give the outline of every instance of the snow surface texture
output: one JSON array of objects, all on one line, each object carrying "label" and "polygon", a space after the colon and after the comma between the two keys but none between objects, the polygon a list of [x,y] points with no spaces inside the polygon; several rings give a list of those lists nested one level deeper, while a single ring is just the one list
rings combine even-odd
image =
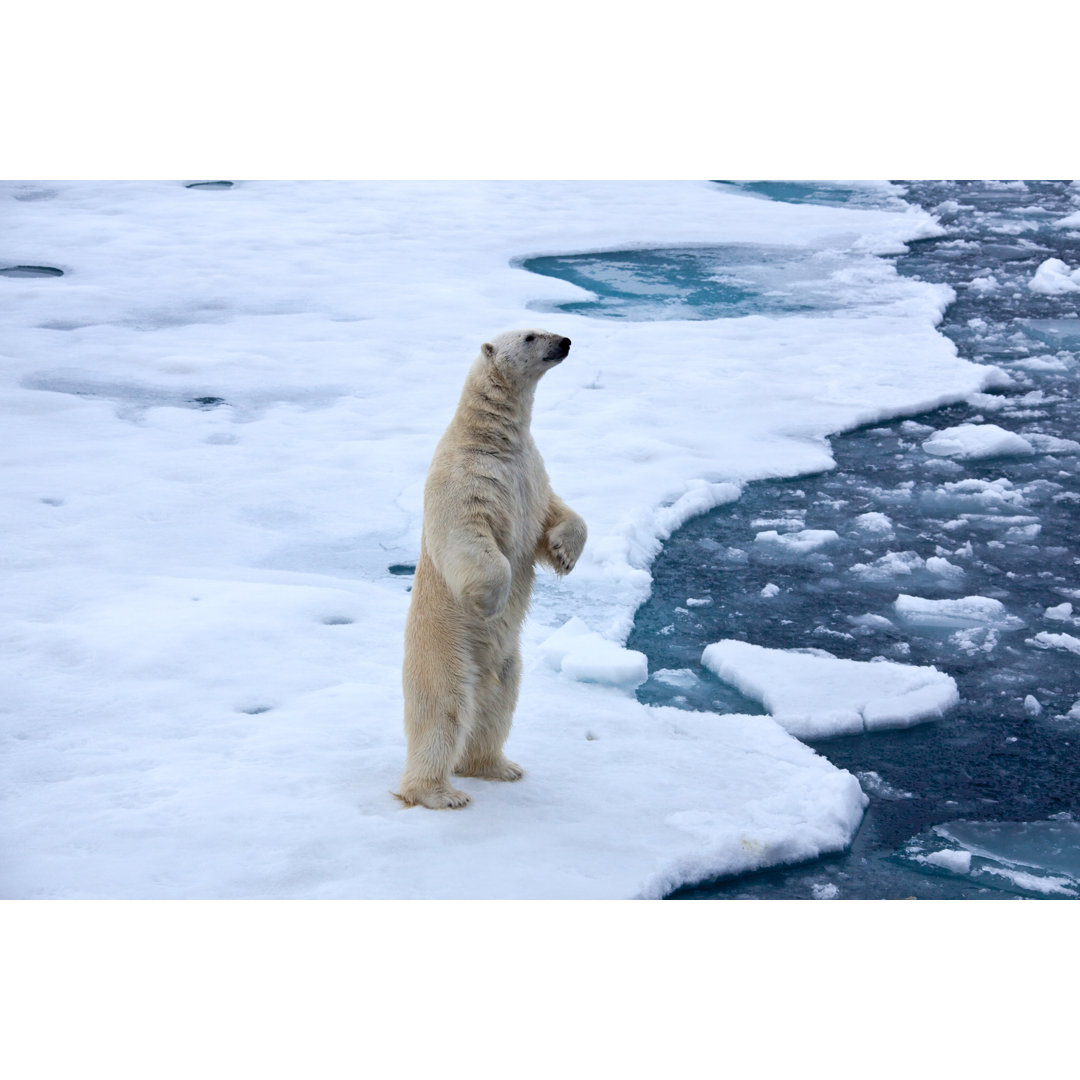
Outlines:
[{"label": "snow surface texture", "polygon": [[[856,780],[811,752],[769,717],[716,716],[640,706],[628,688],[642,671],[624,644],[661,542],[688,517],[738,497],[741,482],[829,468],[828,433],[963,398],[990,385],[992,370],[965,362],[935,329],[950,290],[902,278],[874,256],[939,230],[923,211],[773,203],[699,183],[241,183],[228,190],[142,183],[3,184],[3,267],[54,267],[61,275],[1,275],[6,551],[0,896],[13,897],[655,897],[682,883],[816,856],[849,843],[866,802]],[[533,426],[556,490],[589,521],[589,546],[565,582],[542,574],[525,637],[522,697],[508,751],[529,770],[518,785],[462,780],[475,802],[462,814],[404,810],[391,797],[404,757],[399,670],[410,567],[417,557],[426,466],[481,343],[499,330],[540,324],[573,338],[571,357],[539,387]],[[832,278],[833,302],[824,313],[657,323],[535,313],[535,305],[583,298],[583,290],[511,265],[532,255],[718,243],[799,245],[855,267]],[[907,723],[912,711],[853,703],[851,715]],[[552,635],[576,617],[555,671]]]},{"label": "snow surface texture", "polygon": [[932,668],[904,665],[886,661],[868,662],[842,659],[820,652],[796,652],[767,648],[728,639],[705,647],[701,662],[717,676],[735,685],[742,693],[761,702],[776,721],[794,736],[813,739],[885,728],[905,727],[940,717],[960,700],[954,679]]}]

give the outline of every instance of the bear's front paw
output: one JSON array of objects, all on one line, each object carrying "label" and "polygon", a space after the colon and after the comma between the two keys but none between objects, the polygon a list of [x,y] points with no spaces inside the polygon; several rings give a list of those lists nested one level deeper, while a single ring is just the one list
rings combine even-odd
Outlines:
[{"label": "bear's front paw", "polygon": [[549,530],[546,538],[548,547],[556,572],[563,575],[572,571],[584,548],[586,533],[584,523],[578,519],[565,521]]}]

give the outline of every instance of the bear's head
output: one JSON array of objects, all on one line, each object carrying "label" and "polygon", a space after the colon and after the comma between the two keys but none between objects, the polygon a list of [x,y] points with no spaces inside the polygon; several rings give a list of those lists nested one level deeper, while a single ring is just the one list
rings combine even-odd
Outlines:
[{"label": "bear's head", "polygon": [[482,355],[513,382],[535,382],[548,370],[562,361],[568,354],[571,342],[567,337],[539,329],[529,329],[501,333],[482,346]]}]

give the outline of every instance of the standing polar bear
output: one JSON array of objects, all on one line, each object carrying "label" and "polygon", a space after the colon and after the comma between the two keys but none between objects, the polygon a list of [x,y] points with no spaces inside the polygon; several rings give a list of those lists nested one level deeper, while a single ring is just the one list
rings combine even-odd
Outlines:
[{"label": "standing polar bear", "polygon": [[436,449],[425,484],[421,544],[406,625],[403,679],[407,756],[398,799],[407,804],[439,809],[467,806],[470,796],[450,785],[450,774],[505,781],[520,780],[525,770],[505,757],[501,749],[509,734],[521,671],[519,632],[529,604],[537,561],[564,575],[573,569],[585,545],[586,522],[554,494],[529,426],[538,379],[568,356],[570,339],[538,329],[502,333],[484,345],[468,373],[456,413]]}]

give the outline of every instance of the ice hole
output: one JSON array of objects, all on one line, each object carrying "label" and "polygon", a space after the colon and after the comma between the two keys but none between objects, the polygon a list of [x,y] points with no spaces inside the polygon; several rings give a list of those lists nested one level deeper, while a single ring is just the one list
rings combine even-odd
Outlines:
[{"label": "ice hole", "polygon": [[56,267],[32,265],[18,265],[0,268],[0,276],[12,278],[47,278],[63,276],[65,272]]}]

